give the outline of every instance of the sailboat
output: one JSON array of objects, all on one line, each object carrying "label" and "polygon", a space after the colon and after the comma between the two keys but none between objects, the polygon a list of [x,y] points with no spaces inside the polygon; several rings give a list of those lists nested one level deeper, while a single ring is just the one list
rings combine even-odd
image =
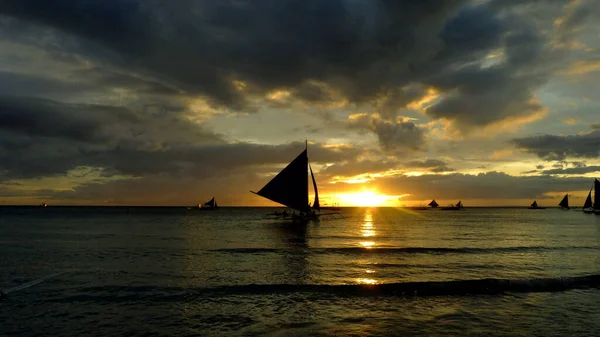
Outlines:
[{"label": "sailboat", "polygon": [[534,201],[529,207],[529,209],[545,209],[545,207],[542,207],[538,205],[537,201]]},{"label": "sailboat", "polygon": [[567,193],[558,205],[562,208],[560,209],[569,210],[570,206],[569,208],[568,198],[568,194]]},{"label": "sailboat", "polygon": [[455,205],[451,205],[447,207],[441,207],[441,210],[459,210],[463,208],[463,206],[461,201],[460,201]]},{"label": "sailboat", "polygon": [[600,193],[599,195],[600,189],[600,181],[597,180],[599,179],[595,179],[594,184],[594,201],[593,208],[596,215],[600,215]]},{"label": "sailboat", "polygon": [[196,208],[199,210],[214,210],[218,208],[218,206],[216,202],[214,196],[212,199],[207,202],[203,204],[198,204]]},{"label": "sailboat", "polygon": [[434,198],[428,205],[432,207],[433,208],[437,208],[439,205],[435,200]]},{"label": "sailboat", "polygon": [[[300,154],[262,188],[257,192],[249,191],[253,193],[280,204],[284,205],[293,210],[291,214],[286,210],[268,214],[264,218],[273,219],[290,219],[295,222],[300,222],[312,220],[318,220],[323,215],[342,215],[338,213],[317,214],[315,211],[320,211],[320,205],[318,193],[318,189],[314,174],[308,160],[308,150],[306,141],[306,149]],[[309,192],[308,171],[310,171],[315,195],[312,207],[309,203]]]},{"label": "sailboat", "polygon": [[[600,182],[598,179],[594,179],[594,184],[590,191],[582,208],[583,213],[595,213],[596,215],[600,215]],[[594,191],[593,203],[592,200],[592,188]]]},{"label": "sailboat", "polygon": [[592,195],[591,197],[593,187],[592,187],[589,192],[584,204],[582,208],[582,211],[585,213],[594,213],[593,203],[592,200]]},{"label": "sailboat", "polygon": [[431,208],[421,205],[417,206],[413,206],[409,208],[412,210],[428,210]]}]

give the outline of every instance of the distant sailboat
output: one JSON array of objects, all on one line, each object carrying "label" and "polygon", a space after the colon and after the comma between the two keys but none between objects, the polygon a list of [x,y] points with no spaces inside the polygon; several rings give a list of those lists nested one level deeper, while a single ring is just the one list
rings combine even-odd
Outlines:
[{"label": "distant sailboat", "polygon": [[584,204],[582,208],[582,211],[585,213],[594,213],[594,211],[592,199],[592,189],[594,188],[591,188],[586,199]]},{"label": "distant sailboat", "polygon": [[341,209],[336,202],[333,206],[327,206],[325,205],[320,208],[322,210],[338,211],[342,210]]},{"label": "distant sailboat", "polygon": [[218,208],[217,201],[216,203],[214,196],[211,200],[203,204],[198,204],[196,208],[200,210],[214,210]]},{"label": "distant sailboat", "polygon": [[[253,193],[275,202],[282,204],[294,210],[300,212],[291,214],[286,211],[267,214],[266,217],[273,219],[290,219],[296,222],[314,220],[318,220],[323,215],[342,215],[338,213],[317,214],[315,211],[320,211],[320,203],[318,193],[318,187],[311,167],[308,160],[307,143],[305,150],[301,153],[270,181],[261,189],[257,192],[251,191]],[[311,207],[308,201],[309,197],[309,191],[308,172],[309,170],[312,179],[315,196]]]},{"label": "distant sailboat", "polygon": [[534,201],[529,207],[529,209],[545,209],[545,207],[540,207],[537,202],[538,201]]},{"label": "distant sailboat", "polygon": [[433,208],[437,208],[439,205],[435,200],[434,198],[428,205],[432,207]]},{"label": "distant sailboat", "polygon": [[569,210],[568,195],[567,193],[558,205],[563,209]]},{"label": "distant sailboat", "polygon": [[421,206],[413,206],[409,208],[412,210],[427,210],[431,209],[429,207]]},{"label": "distant sailboat", "polygon": [[451,205],[447,207],[441,207],[441,210],[459,210],[463,208],[462,201],[460,201],[455,205]]}]

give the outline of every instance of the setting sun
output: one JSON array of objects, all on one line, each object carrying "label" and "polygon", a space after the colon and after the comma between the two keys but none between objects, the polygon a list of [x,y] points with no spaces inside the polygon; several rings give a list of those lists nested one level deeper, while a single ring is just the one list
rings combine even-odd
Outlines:
[{"label": "setting sun", "polygon": [[373,191],[363,191],[359,192],[343,194],[337,194],[340,204],[351,206],[365,206],[369,207],[382,206],[388,205],[392,203],[397,200],[397,197],[379,194]]}]

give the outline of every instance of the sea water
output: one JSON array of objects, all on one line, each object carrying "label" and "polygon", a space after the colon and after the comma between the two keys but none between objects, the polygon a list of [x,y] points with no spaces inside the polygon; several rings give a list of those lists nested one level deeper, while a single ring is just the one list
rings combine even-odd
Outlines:
[{"label": "sea water", "polygon": [[54,273],[62,273],[28,288],[10,292],[0,303],[0,335],[34,336],[255,336],[437,335],[508,336],[600,336],[600,216],[556,209],[534,210],[511,208],[468,208],[458,211],[414,211],[392,208],[349,208],[342,211],[346,219],[311,223],[303,225],[261,219],[271,208],[222,208],[213,212],[179,208],[89,208],[53,207],[44,208],[0,207],[0,289],[10,289]]}]

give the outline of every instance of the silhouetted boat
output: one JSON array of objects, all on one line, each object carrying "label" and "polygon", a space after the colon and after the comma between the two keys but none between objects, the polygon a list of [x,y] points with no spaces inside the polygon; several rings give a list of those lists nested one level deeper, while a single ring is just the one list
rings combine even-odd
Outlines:
[{"label": "silhouetted boat", "polygon": [[40,204],[39,207],[44,208],[48,207],[46,206],[48,205],[44,202]]},{"label": "silhouetted boat", "polygon": [[[298,213],[292,211],[291,213],[286,211],[267,214],[264,218],[275,219],[290,219],[295,222],[303,222],[311,220],[317,220],[323,215],[331,216],[342,215],[338,213],[317,214],[315,211],[320,211],[320,204],[318,194],[318,187],[311,167],[308,160],[307,149],[307,142],[305,150],[301,153],[270,181],[261,189],[257,192],[251,191],[253,193],[275,202],[282,204],[293,210],[297,211]],[[315,196],[312,208],[308,201],[309,193],[308,170],[312,179]]]},{"label": "silhouetted boat", "polygon": [[433,208],[437,208],[439,205],[435,200],[434,198],[428,205],[432,207]]},{"label": "silhouetted boat", "polygon": [[592,187],[589,192],[584,204],[582,208],[582,211],[585,213],[594,213],[594,211],[592,199],[592,193],[593,187]]},{"label": "silhouetted boat", "polygon": [[545,209],[545,207],[542,207],[538,205],[537,201],[534,201],[529,207],[529,209]]},{"label": "silhouetted boat", "polygon": [[599,181],[596,179],[595,178],[594,185],[594,201],[593,208],[596,215],[600,215],[600,193],[599,195],[600,189],[600,181]]},{"label": "silhouetted boat", "polygon": [[566,194],[558,205],[562,208],[561,209],[569,210],[570,209],[568,201],[568,194]]},{"label": "silhouetted boat", "polygon": [[[590,191],[582,208],[583,213],[595,213],[596,215],[600,215],[600,197],[599,193],[600,189],[600,183],[598,179],[594,179],[594,184]],[[594,192],[593,203],[592,200],[592,189]]]},{"label": "silhouetted boat", "polygon": [[463,208],[462,202],[460,200],[456,205],[452,205],[445,207],[441,207],[441,210],[459,210]]},{"label": "silhouetted boat", "polygon": [[338,211],[339,211],[342,209],[336,205],[338,204],[334,204],[334,206],[323,206],[319,209],[323,210]]},{"label": "silhouetted boat", "polygon": [[214,210],[218,208],[219,208],[216,201],[215,200],[214,196],[211,200],[203,204],[198,204],[196,208],[196,209],[201,210]]}]

